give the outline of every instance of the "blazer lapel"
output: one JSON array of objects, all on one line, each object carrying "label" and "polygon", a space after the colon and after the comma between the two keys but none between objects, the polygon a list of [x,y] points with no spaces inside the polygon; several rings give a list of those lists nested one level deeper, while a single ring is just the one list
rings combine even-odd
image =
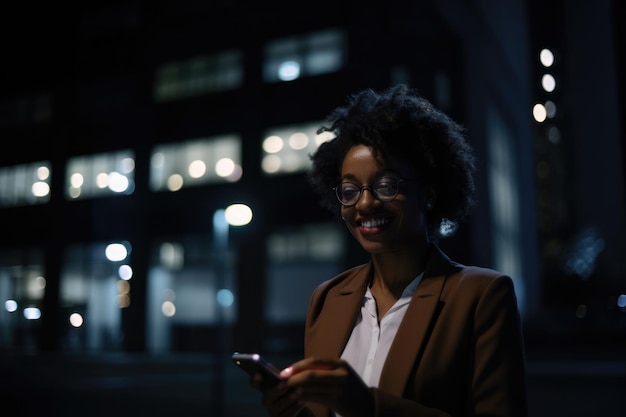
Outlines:
[{"label": "blazer lapel", "polygon": [[403,393],[415,362],[424,345],[431,322],[436,319],[435,314],[446,276],[454,269],[454,265],[440,250],[437,246],[432,245],[429,260],[422,280],[414,293],[404,318],[393,342],[381,373],[379,388],[391,394],[401,396]]},{"label": "blazer lapel", "polygon": [[369,280],[372,269],[370,262],[356,272],[353,278],[331,289],[326,297],[323,310],[314,327],[309,329],[311,345],[305,356],[330,357],[339,357],[343,350],[352,331],[357,316],[360,312],[360,308]]}]

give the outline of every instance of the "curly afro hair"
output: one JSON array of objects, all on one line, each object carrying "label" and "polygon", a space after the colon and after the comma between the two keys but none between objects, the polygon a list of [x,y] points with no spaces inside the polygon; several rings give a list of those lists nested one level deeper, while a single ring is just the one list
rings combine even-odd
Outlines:
[{"label": "curly afro hair", "polygon": [[319,196],[321,205],[338,215],[341,207],[335,196],[333,189],[340,181],[342,161],[351,146],[362,144],[373,149],[375,154],[385,159],[393,155],[399,155],[413,162],[417,177],[436,192],[436,201],[428,216],[429,229],[433,238],[446,236],[440,232],[443,223],[454,231],[458,222],[467,216],[475,202],[474,197],[475,186],[474,182],[475,160],[472,150],[465,137],[465,129],[406,85],[400,84],[379,93],[368,88],[349,97],[347,104],[332,111],[328,117],[329,127],[322,126],[317,133],[330,132],[335,135],[334,139],[323,143],[311,157],[312,169],[308,178],[314,190]]}]

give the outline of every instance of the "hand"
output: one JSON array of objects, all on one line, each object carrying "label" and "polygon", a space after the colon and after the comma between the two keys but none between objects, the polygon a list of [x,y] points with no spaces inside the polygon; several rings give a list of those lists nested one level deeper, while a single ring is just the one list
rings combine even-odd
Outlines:
[{"label": "hand", "polygon": [[293,364],[281,372],[281,377],[286,378],[286,385],[293,401],[308,401],[323,404],[345,417],[357,416],[362,417],[372,416],[374,411],[373,394],[359,376],[346,361],[339,359],[325,359],[307,358]]},{"label": "hand", "polygon": [[265,385],[262,373],[258,373],[253,375],[250,381],[251,386],[262,392],[262,403],[272,417],[295,417],[304,407],[303,402],[298,399],[298,395],[294,392],[297,388],[288,388],[286,380],[281,382],[277,385],[271,386]]}]

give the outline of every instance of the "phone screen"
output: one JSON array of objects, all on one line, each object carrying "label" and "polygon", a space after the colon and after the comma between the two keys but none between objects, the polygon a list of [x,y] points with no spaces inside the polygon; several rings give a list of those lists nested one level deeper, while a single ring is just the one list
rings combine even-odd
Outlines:
[{"label": "phone screen", "polygon": [[235,352],[232,356],[233,362],[240,368],[245,371],[251,376],[257,373],[262,373],[264,380],[264,385],[271,386],[276,384],[281,381],[280,375],[280,370],[275,366],[266,360],[261,355],[254,353],[243,353]]}]

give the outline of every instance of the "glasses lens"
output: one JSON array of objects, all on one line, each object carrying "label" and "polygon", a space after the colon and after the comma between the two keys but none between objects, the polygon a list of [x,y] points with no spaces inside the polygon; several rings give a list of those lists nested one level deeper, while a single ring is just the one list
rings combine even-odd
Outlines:
[{"label": "glasses lens", "polygon": [[336,188],[338,199],[344,204],[350,204],[354,202],[358,199],[360,192],[360,188],[354,184],[350,183],[341,183],[340,186]]},{"label": "glasses lens", "polygon": [[394,199],[398,192],[398,187],[399,183],[397,181],[393,181],[385,180],[386,181],[381,181],[373,185],[373,190],[379,200],[388,201]]}]

